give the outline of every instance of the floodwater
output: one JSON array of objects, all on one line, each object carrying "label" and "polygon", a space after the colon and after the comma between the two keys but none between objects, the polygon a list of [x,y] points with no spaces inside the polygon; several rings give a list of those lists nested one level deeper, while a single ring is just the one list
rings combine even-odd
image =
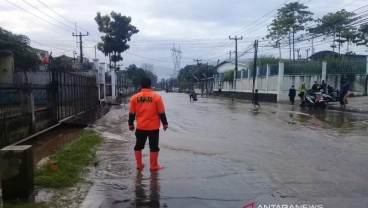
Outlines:
[{"label": "floodwater", "polygon": [[195,102],[190,102],[187,94],[161,93],[165,102],[169,128],[166,132],[160,131],[160,154],[159,161],[166,169],[151,172],[148,167],[149,155],[147,144],[143,157],[146,167],[141,171],[135,169],[133,150],[135,141],[134,133],[127,130],[127,106],[113,107],[110,112],[96,123],[94,128],[102,133],[106,138],[98,153],[99,165],[92,169],[88,177],[94,182],[81,207],[171,207],[175,208],[218,207],[243,207],[254,202],[254,207],[267,205],[310,206],[341,208],[368,207],[368,137],[368,115],[333,111],[301,110],[296,106],[261,103],[260,111],[253,111],[250,103],[216,98],[200,98]]}]

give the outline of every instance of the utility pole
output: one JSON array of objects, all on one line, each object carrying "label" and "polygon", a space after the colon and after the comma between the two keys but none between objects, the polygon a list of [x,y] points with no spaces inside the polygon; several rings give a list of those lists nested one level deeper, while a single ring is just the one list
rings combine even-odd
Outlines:
[{"label": "utility pole", "polygon": [[193,61],[197,62],[197,67],[199,75],[197,79],[197,77],[195,77],[198,83],[199,79],[198,78],[200,78],[200,73],[199,68],[200,62],[203,60],[199,59],[193,59]]},{"label": "utility pole", "polygon": [[311,55],[315,54],[314,53],[314,35],[312,35],[311,44]]},{"label": "utility pole", "polygon": [[193,59],[193,61],[197,62],[197,65],[201,64],[199,62],[203,60],[200,59]]},{"label": "utility pole", "polygon": [[255,84],[256,74],[257,62],[257,58],[258,44],[258,40],[255,40],[254,46],[255,50],[254,57],[254,61],[253,76],[253,80],[252,95],[252,100],[254,96]]},{"label": "utility pole", "polygon": [[95,59],[97,59],[96,56],[97,56],[96,51],[96,45],[94,46],[95,54]]},{"label": "utility pole", "polygon": [[76,60],[75,54],[76,55],[77,54],[76,51],[73,51],[73,61],[75,64]]},{"label": "utility pole", "polygon": [[308,60],[309,56],[309,52],[310,48],[307,48],[306,51],[306,60]]},{"label": "utility pole", "polygon": [[238,59],[237,42],[238,40],[242,40],[243,38],[242,36],[239,38],[238,39],[236,35],[235,38],[231,38],[231,36],[229,36],[230,41],[231,40],[235,40],[235,70],[234,75],[233,88],[235,92],[236,84],[236,78],[238,67]]},{"label": "utility pole", "polygon": [[300,49],[299,49],[294,50],[297,52],[297,60],[301,59],[299,57]]},{"label": "utility pole", "polygon": [[73,36],[79,36],[80,42],[79,40],[80,46],[80,63],[83,63],[83,50],[82,45],[83,41],[82,43],[82,37],[84,36],[88,36],[89,35],[88,31],[87,34],[82,35],[81,32],[79,35],[72,33]]}]

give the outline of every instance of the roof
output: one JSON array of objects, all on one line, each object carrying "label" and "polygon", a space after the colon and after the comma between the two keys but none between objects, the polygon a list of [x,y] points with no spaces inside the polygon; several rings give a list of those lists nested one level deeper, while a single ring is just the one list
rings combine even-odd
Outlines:
[{"label": "roof", "polygon": [[333,58],[343,57],[341,58],[345,60],[356,61],[366,61],[366,55],[347,54],[340,54],[336,52],[326,50],[324,51],[320,51],[315,53],[309,57],[310,59],[315,60],[319,60],[323,59],[327,57],[335,57]]}]

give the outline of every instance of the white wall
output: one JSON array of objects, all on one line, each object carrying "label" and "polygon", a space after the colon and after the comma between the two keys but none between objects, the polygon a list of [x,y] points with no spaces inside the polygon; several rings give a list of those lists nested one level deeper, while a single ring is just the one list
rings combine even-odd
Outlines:
[{"label": "white wall", "polygon": [[[288,93],[291,86],[294,85],[295,89],[299,90],[300,85],[305,82],[307,90],[311,88],[315,81],[320,84],[322,81],[322,76],[326,77],[325,84],[332,86],[334,89],[339,88],[341,77],[343,75],[326,75],[326,68],[322,68],[322,74],[310,75],[284,75],[283,65],[281,62],[279,65],[279,75],[259,77],[256,77],[256,83],[255,88],[261,93],[278,94],[278,101],[289,101]],[[348,91],[358,95],[364,94],[366,75],[362,74],[363,75],[356,75],[349,80],[351,83],[351,90]],[[252,92],[253,80],[253,76],[248,78],[238,79],[236,81],[236,92]],[[234,91],[232,86],[232,82],[221,82],[222,91]],[[222,66],[220,66],[218,72],[223,73],[228,69],[231,64],[225,64]],[[213,88],[214,86],[214,91],[217,91],[219,86],[219,82],[215,82]],[[367,75],[368,73],[368,62],[367,64]],[[266,73],[269,74],[269,69]]]}]

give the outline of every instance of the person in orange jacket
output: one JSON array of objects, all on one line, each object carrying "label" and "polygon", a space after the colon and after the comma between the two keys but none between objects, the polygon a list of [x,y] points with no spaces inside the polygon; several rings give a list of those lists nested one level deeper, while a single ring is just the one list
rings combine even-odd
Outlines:
[{"label": "person in orange jacket", "polygon": [[134,123],[135,118],[136,120],[137,126],[135,134],[136,138],[136,143],[134,149],[135,153],[136,165],[137,169],[141,169],[145,167],[142,161],[142,148],[143,150],[148,136],[149,140],[150,156],[150,170],[157,170],[165,168],[158,164],[159,142],[159,136],[160,120],[163,125],[163,129],[165,132],[168,127],[168,124],[165,112],[164,104],[161,96],[151,90],[151,80],[144,76],[141,80],[141,90],[130,98],[129,118],[128,122],[129,130],[134,131],[135,128]]}]

